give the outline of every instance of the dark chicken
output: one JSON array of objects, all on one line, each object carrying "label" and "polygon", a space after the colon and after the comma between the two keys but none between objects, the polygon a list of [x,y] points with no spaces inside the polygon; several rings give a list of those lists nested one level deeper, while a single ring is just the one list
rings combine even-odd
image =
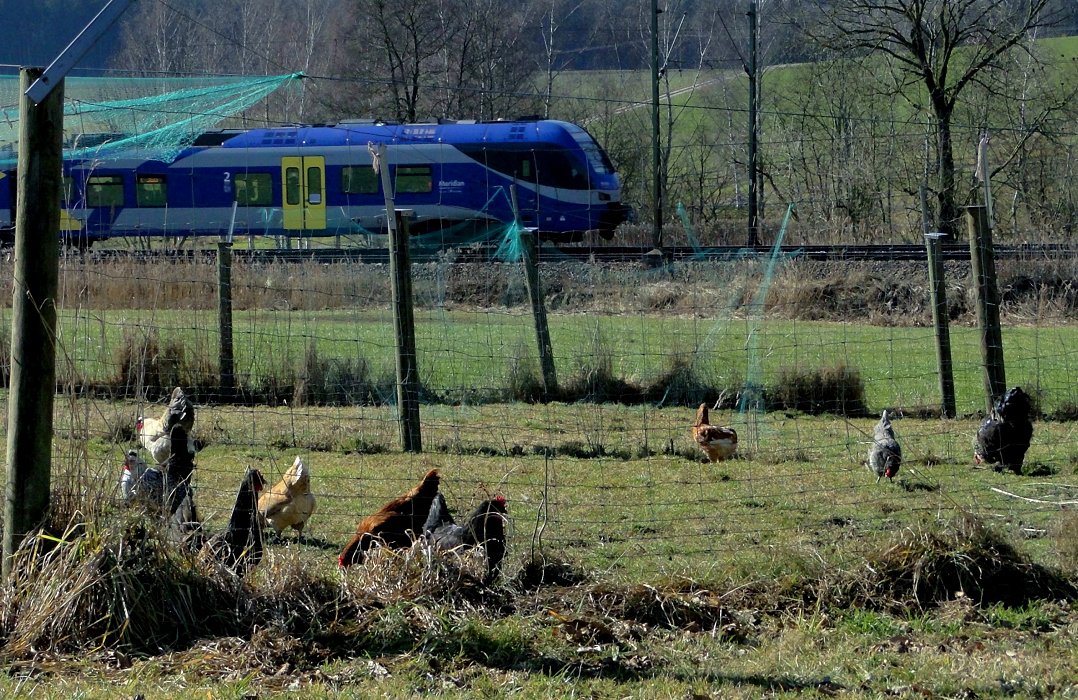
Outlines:
[{"label": "dark chicken", "polygon": [[447,506],[443,495],[438,493],[424,525],[424,533],[437,549],[447,551],[462,548],[483,547],[487,561],[487,574],[484,582],[489,585],[497,578],[506,549],[505,527],[507,522],[507,511],[505,498],[500,495],[482,502],[469,517],[465,525],[456,525]]},{"label": "dark chicken", "polygon": [[1008,468],[1020,475],[1025,455],[1029,447],[1034,427],[1030,419],[1031,403],[1029,396],[1019,387],[1013,387],[997,403],[978,431],[974,443],[974,457],[977,464],[986,463],[996,465],[997,470]]},{"label": "dark chicken", "polygon": [[367,550],[376,545],[399,549],[408,547],[421,535],[431,507],[438,493],[440,478],[438,470],[432,469],[424,476],[423,480],[407,493],[387,503],[375,513],[363,519],[357,527],[355,536],[344,548],[339,556],[338,563],[341,568],[363,563]]},{"label": "dark chicken", "polygon": [[232,512],[226,529],[212,538],[207,543],[207,547],[218,560],[241,576],[251,570],[261,561],[263,554],[263,538],[257,503],[259,494],[265,487],[265,480],[258,469],[248,468],[240,485]]},{"label": "dark chicken", "polygon": [[191,483],[194,468],[193,455],[187,448],[188,436],[182,425],[175,425],[170,431],[170,454],[165,464],[165,477],[164,500],[166,527],[170,541],[195,547],[201,543],[202,526],[196,511]]}]

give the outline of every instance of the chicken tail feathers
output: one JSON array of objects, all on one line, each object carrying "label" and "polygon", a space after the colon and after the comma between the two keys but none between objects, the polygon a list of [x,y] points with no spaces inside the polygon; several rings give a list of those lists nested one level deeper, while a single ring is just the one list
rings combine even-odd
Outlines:
[{"label": "chicken tail feathers", "polygon": [[448,508],[443,494],[439,492],[435,497],[426,520],[423,526],[423,532],[426,536],[432,533],[441,526],[455,523]]}]

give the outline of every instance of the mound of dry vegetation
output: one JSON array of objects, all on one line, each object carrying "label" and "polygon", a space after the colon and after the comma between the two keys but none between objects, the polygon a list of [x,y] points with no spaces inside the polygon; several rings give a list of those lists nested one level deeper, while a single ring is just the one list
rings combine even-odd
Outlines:
[{"label": "mound of dry vegetation", "polygon": [[79,510],[54,514],[54,524],[27,539],[15,558],[13,573],[0,596],[0,655],[8,664],[51,655],[112,651],[128,655],[183,654],[197,646],[200,664],[271,675],[285,664],[295,672],[311,672],[329,659],[420,652],[435,659],[445,656],[493,667],[521,665],[546,672],[560,672],[581,660],[552,653],[544,640],[551,631],[567,643],[566,649],[611,645],[631,651],[641,639],[661,630],[711,634],[737,644],[752,643],[762,621],[772,616],[855,608],[910,614],[960,599],[974,606],[1023,605],[1034,600],[1074,599],[1075,583],[1062,573],[1036,564],[980,521],[967,516],[896,533],[892,541],[851,570],[824,569],[771,582],[729,582],[722,588],[688,580],[619,584],[598,580],[563,560],[532,557],[515,575],[491,588],[483,585],[480,559],[433,556],[422,544],[402,552],[376,551],[366,564],[342,576],[312,567],[292,549],[276,550],[247,580],[171,547],[143,515],[127,511],[101,513],[90,521]]}]

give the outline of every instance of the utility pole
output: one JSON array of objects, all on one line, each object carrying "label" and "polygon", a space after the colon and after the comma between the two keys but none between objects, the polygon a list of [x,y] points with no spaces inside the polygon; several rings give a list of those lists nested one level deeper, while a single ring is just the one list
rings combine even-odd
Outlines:
[{"label": "utility pole", "polygon": [[651,68],[652,90],[652,159],[653,181],[653,244],[655,248],[661,250],[663,242],[663,181],[661,169],[659,83],[658,20],[658,15],[663,11],[658,8],[658,0],[651,0]]},{"label": "utility pole", "polygon": [[748,11],[750,44],[749,59],[747,68],[749,93],[749,134],[748,157],[749,174],[748,197],[748,229],[747,246],[759,246],[759,240],[758,143],[759,120],[758,109],[758,70],[757,65],[758,21],[756,0],[749,0],[749,7]]}]

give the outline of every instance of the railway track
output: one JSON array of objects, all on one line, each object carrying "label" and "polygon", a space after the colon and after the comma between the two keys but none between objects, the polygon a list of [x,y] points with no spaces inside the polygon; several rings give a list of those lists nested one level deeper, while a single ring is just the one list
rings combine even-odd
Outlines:
[{"label": "railway track", "polygon": [[[772,254],[771,247],[712,246],[698,249],[685,246],[668,247],[661,252],[638,246],[568,246],[561,248],[544,247],[540,254],[540,261],[551,262],[570,260],[604,263],[615,262],[643,262],[653,264],[675,261],[730,261],[765,258]],[[928,259],[924,245],[804,245],[782,246],[778,253],[785,258],[828,261],[923,261]],[[375,264],[389,263],[388,250],[383,248],[361,248],[289,250],[247,249],[238,246],[233,252],[235,258],[253,261],[276,262],[355,262]],[[995,245],[996,259],[1053,259],[1078,257],[1078,245],[1064,244],[1023,244],[1019,245]],[[126,259],[138,261],[153,261],[191,259],[215,256],[212,250],[147,251],[95,250],[85,255],[94,259]],[[411,257],[414,262],[427,262],[440,259],[464,263],[491,262],[495,260],[495,246],[476,246],[457,250],[450,256],[437,251],[414,251]],[[969,246],[962,244],[941,245],[944,261],[970,260]]]}]

